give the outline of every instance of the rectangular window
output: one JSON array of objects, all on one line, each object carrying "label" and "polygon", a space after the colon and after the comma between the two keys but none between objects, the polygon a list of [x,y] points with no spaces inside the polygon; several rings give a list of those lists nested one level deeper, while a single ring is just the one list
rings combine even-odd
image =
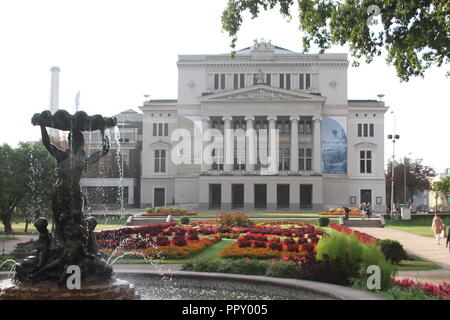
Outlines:
[{"label": "rectangular window", "polygon": [[266,74],[266,84],[267,86],[271,86],[271,74]]},{"label": "rectangular window", "polygon": [[164,136],[168,136],[168,123],[164,123]]},{"label": "rectangular window", "polygon": [[358,137],[361,137],[362,135],[362,125],[360,122],[358,125],[357,133]]},{"label": "rectangular window", "polygon": [[285,120],[283,126],[283,133],[288,134],[290,133],[290,122],[289,120]]},{"label": "rectangular window", "polygon": [[162,136],[163,134],[163,125],[164,124],[160,123],[158,125],[158,136]]},{"label": "rectangular window", "polygon": [[299,170],[302,171],[311,171],[312,169],[312,149],[310,148],[300,148],[299,151]]},{"label": "rectangular window", "polygon": [[279,148],[279,170],[282,171],[287,171],[289,170],[290,160],[290,148]]},{"label": "rectangular window", "polygon": [[371,151],[366,151],[362,150],[361,152],[360,150],[360,173],[372,174],[372,155]]},{"label": "rectangular window", "polygon": [[291,88],[291,76],[290,74],[286,74],[286,89],[290,90]]},{"label": "rectangular window", "polygon": [[239,87],[239,74],[234,74],[233,77],[233,87],[234,89],[238,89]]},{"label": "rectangular window", "polygon": [[214,89],[217,90],[219,89],[219,74],[214,74]]},{"label": "rectangular window", "polygon": [[372,137],[374,136],[374,124],[370,124],[369,127],[369,136]]},{"label": "rectangular window", "polygon": [[153,123],[153,136],[157,136],[157,124],[155,123]]},{"label": "rectangular window", "polygon": [[299,89],[301,89],[301,90],[305,89],[304,84],[304,75],[305,74],[301,73],[299,79]]},{"label": "rectangular window", "polygon": [[279,74],[279,88],[284,88],[285,84],[284,86],[284,74]]},{"label": "rectangular window", "polygon": [[245,86],[245,74],[240,74],[240,88],[244,88]]},{"label": "rectangular window", "polygon": [[366,123],[364,124],[363,125],[363,133],[364,137],[367,137],[368,135],[368,124]]},{"label": "rectangular window", "polygon": [[156,149],[154,153],[154,171],[157,172],[162,173],[166,172],[166,150],[162,149]]},{"label": "rectangular window", "polygon": [[225,81],[226,77],[225,79],[225,74],[221,74],[221,90],[224,90],[225,88]]},{"label": "rectangular window", "polygon": [[310,74],[306,74],[306,88],[307,90],[310,89],[311,85],[311,76]]}]

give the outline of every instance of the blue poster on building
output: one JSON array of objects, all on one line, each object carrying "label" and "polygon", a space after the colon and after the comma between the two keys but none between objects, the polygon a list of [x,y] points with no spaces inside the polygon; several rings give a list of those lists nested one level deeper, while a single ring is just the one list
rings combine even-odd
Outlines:
[{"label": "blue poster on building", "polygon": [[346,117],[334,116],[336,117],[324,117],[322,121],[321,133],[322,135],[322,173],[329,174],[347,174],[347,124]]}]

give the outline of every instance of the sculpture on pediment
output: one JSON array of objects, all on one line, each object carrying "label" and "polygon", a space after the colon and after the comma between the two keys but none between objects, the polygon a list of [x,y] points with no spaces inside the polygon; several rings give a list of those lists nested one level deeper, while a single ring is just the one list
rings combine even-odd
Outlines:
[{"label": "sculpture on pediment", "polygon": [[261,39],[261,41],[258,41],[256,38],[252,47],[252,51],[273,51],[274,47],[271,43],[270,39],[267,43],[264,39]]},{"label": "sculpture on pediment", "polygon": [[260,69],[259,71],[255,76],[256,84],[265,84],[265,75]]}]

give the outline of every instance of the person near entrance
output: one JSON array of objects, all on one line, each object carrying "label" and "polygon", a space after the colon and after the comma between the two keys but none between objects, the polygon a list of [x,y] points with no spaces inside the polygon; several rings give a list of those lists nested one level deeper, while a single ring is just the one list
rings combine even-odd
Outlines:
[{"label": "person near entrance", "polygon": [[344,220],[349,220],[349,215],[351,210],[347,207],[343,207],[344,211]]},{"label": "person near entrance", "polygon": [[365,204],[364,202],[360,204],[360,210],[362,214],[362,220],[365,220],[366,212],[367,212],[366,203]]}]

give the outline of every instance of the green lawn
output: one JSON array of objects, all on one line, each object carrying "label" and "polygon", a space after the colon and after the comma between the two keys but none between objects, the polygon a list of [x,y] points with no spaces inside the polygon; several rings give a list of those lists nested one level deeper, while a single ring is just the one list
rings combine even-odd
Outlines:
[{"label": "green lawn", "polygon": [[[24,221],[19,223],[13,223],[12,225],[13,233],[24,233],[25,225]],[[114,224],[98,224],[96,228],[96,230],[108,229],[124,227],[124,225]],[[28,233],[35,233],[37,232],[35,228],[32,224],[28,224]],[[51,228],[51,224],[50,223],[49,228],[50,229]]]},{"label": "green lawn", "polygon": [[[435,237],[431,229],[432,221],[433,216],[429,219],[411,220],[407,221],[403,220],[387,220],[385,227],[394,229],[422,236],[431,237]],[[450,218],[445,218],[447,219],[443,219],[447,229],[450,224]]]},{"label": "green lawn", "polygon": [[12,236],[7,235],[5,236],[0,236],[0,241],[5,241],[14,240],[16,239]]},{"label": "green lawn", "polygon": [[433,262],[425,260],[421,258],[416,256],[412,256],[413,260],[403,260],[398,266],[398,271],[413,271],[428,270],[432,270],[441,269],[441,266]]}]

